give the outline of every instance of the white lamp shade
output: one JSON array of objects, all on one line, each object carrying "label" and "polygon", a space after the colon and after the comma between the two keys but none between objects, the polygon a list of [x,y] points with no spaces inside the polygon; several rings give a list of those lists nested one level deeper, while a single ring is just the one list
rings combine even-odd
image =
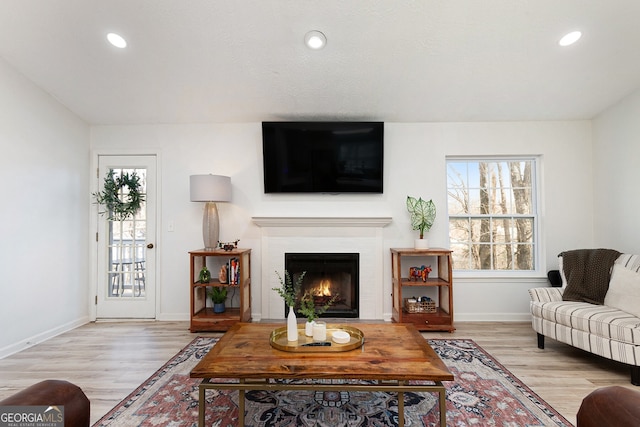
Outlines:
[{"label": "white lamp shade", "polygon": [[208,175],[190,175],[190,200],[193,202],[227,202],[231,200],[231,182],[230,177],[210,174]]}]

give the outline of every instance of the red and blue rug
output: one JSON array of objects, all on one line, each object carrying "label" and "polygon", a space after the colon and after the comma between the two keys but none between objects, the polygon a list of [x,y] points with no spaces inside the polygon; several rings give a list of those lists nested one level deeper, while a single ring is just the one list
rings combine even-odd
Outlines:
[{"label": "red and blue rug", "polygon": [[[455,376],[455,381],[444,383],[447,389],[447,426],[463,427],[470,426],[547,427],[552,426],[571,427],[570,423],[473,341],[465,339],[428,339],[429,343]],[[379,427],[398,426],[397,397],[395,393],[375,392],[264,391],[246,392],[246,425],[260,427],[305,426],[328,427]],[[189,372],[217,341],[213,338],[198,337],[93,426],[147,426],[196,427],[198,416],[198,386],[201,380],[189,378]],[[237,426],[238,392],[211,390],[206,393],[206,425],[218,427]],[[439,426],[439,413],[436,393],[405,393],[405,426]]]}]

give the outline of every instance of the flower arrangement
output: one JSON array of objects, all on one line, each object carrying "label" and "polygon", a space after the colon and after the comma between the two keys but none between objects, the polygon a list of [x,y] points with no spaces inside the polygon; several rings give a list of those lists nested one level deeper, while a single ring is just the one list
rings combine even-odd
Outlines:
[{"label": "flower arrangement", "polygon": [[303,295],[300,300],[300,306],[298,311],[307,318],[308,323],[312,322],[321,315],[328,310],[329,307],[334,304],[338,297],[338,294],[335,295],[321,307],[316,307],[313,295],[310,291],[306,291]]},{"label": "flower arrangement", "polygon": [[284,278],[276,271],[278,277],[280,282],[280,287],[271,289],[275,291],[283,298],[285,302],[288,307],[295,307],[296,302],[298,298],[301,288],[303,279],[307,271],[302,272],[296,279],[295,283],[293,283],[289,272],[285,270],[284,274]]}]

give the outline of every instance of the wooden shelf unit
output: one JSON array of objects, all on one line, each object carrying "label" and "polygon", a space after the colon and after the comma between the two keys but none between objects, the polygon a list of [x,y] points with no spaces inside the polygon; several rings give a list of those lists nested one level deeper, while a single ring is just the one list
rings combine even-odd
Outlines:
[{"label": "wooden shelf unit", "polygon": [[[394,322],[414,324],[419,331],[454,331],[453,320],[453,292],[451,250],[440,248],[421,249],[405,248],[391,248],[392,272],[392,318]],[[407,312],[404,299],[410,296],[414,296],[422,292],[435,294],[436,307],[435,312]],[[430,266],[434,269],[425,283],[420,279],[409,281],[409,268],[415,266],[420,268],[422,264]]]},{"label": "wooden shelf unit", "polygon": [[[202,249],[189,252],[190,258],[190,332],[213,331],[225,331],[238,322],[249,322],[251,318],[250,292],[251,284],[251,249],[243,249],[237,248],[231,251],[218,250],[210,251]],[[214,313],[212,307],[207,307],[207,300],[206,287],[225,286],[230,288],[230,295],[234,287],[239,293],[239,307],[227,307],[224,313]],[[237,258],[239,272],[238,283],[233,285],[219,283],[218,274],[220,266],[227,263],[231,258]],[[207,265],[207,258],[216,258],[207,266],[211,272],[211,279],[209,283],[200,283],[198,279],[200,271],[204,265]]]}]

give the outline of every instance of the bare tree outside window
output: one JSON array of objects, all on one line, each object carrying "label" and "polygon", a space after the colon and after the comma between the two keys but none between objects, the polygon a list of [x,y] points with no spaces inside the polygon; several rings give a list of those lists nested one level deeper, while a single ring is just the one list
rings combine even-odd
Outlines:
[{"label": "bare tree outside window", "polygon": [[535,159],[447,159],[447,180],[450,245],[453,252],[453,264],[455,269],[462,270],[530,271],[536,269],[535,250],[535,229],[537,222],[535,206]]}]

